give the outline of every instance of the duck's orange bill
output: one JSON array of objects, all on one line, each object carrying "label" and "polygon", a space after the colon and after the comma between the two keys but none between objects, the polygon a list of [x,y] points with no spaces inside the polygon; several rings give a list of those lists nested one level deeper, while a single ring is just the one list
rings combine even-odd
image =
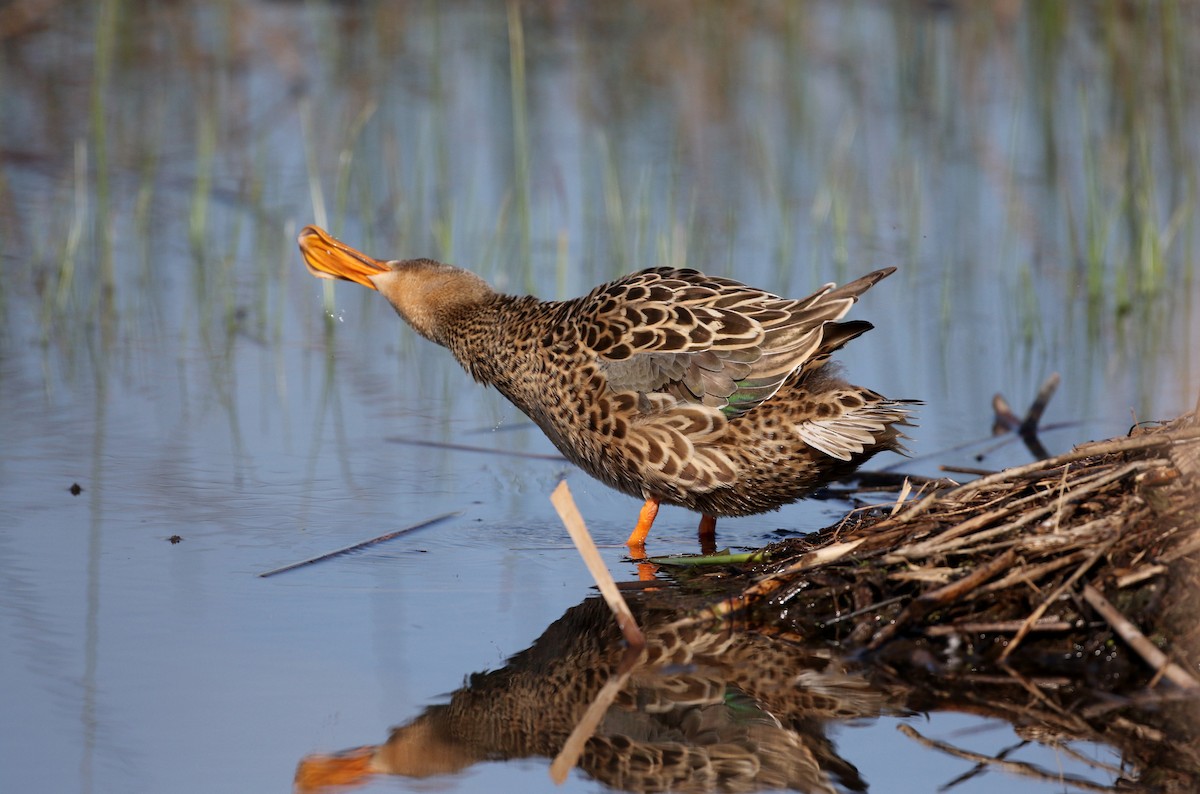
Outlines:
[{"label": "duck's orange bill", "polygon": [[308,270],[317,278],[349,280],[372,289],[376,288],[368,277],[388,270],[387,264],[366,255],[342,243],[320,228],[311,225],[305,227],[298,236],[298,244]]},{"label": "duck's orange bill", "polygon": [[370,775],[381,770],[375,768],[374,763],[377,746],[365,746],[334,755],[310,755],[301,760],[295,775],[294,786],[296,792],[322,792],[334,787],[339,788],[362,785]]}]

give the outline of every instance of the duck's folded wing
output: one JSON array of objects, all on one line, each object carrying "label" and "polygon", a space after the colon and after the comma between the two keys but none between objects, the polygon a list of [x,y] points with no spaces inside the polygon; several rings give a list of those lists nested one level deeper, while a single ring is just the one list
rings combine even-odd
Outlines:
[{"label": "duck's folded wing", "polygon": [[872,327],[866,322],[838,323],[864,290],[893,271],[881,270],[838,288],[829,283],[805,299],[788,299],[727,279],[707,276],[694,270],[659,268],[638,272],[604,285],[578,301],[571,316],[580,340],[597,358],[612,390],[670,394],[681,402],[717,407],[730,419],[743,414],[774,395],[788,375],[806,364],[817,364],[843,344]]}]

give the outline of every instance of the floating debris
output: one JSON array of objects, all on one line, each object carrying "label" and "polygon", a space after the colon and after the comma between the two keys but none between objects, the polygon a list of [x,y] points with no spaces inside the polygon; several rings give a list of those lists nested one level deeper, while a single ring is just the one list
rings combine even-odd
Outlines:
[{"label": "floating debris", "polygon": [[461,511],[451,511],[385,534],[327,552],[317,556],[286,565],[258,574],[259,578],[265,578],[337,557],[351,552],[360,550],[431,526],[447,519],[461,515]]}]

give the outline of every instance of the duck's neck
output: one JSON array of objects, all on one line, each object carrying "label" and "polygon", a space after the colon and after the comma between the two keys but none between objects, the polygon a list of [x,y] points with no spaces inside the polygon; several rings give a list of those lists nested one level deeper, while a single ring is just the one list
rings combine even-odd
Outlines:
[{"label": "duck's neck", "polygon": [[538,318],[541,313],[538,309],[546,305],[531,296],[519,297],[494,293],[488,300],[472,306],[470,311],[449,319],[443,327],[442,338],[434,340],[448,348],[464,368],[479,382],[495,386],[508,395],[506,387],[522,368],[540,333]]}]

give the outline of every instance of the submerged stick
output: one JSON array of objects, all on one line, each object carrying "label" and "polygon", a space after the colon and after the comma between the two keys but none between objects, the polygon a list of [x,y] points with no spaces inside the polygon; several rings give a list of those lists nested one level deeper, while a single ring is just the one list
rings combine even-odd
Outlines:
[{"label": "submerged stick", "polygon": [[645,646],[645,638],[592,539],[564,479],[551,495],[551,501],[559,515],[605,600],[615,616],[627,643],[627,649],[617,672],[605,683],[574,728],[550,767],[551,778],[557,784],[563,783],[570,769],[575,767],[587,741],[594,733],[597,726],[617,695],[625,685]]},{"label": "submerged stick", "polygon": [[565,480],[563,480],[551,495],[550,499],[569,533],[603,597],[614,614],[625,638],[631,647],[644,648],[644,637],[597,548],[575,503]]},{"label": "submerged stick", "polygon": [[574,728],[558,754],[553,760],[550,767],[550,776],[554,783],[562,785],[570,771],[577,763],[586,742],[594,733],[596,728],[617,695],[629,679],[633,665],[627,670],[620,670],[606,682]]},{"label": "submerged stick", "polygon": [[[1043,383],[1028,410],[1026,416],[1017,429],[1018,433],[1024,438],[1029,435],[1036,443],[1037,432],[1040,421],[1051,398],[1061,383],[1061,376],[1056,372],[1050,375]],[[1046,455],[1042,457],[1050,457]]]},{"label": "submerged stick", "polygon": [[1024,419],[1017,416],[1002,395],[998,393],[993,397],[993,406],[995,417],[993,427],[993,435],[999,435],[1009,431],[1016,433],[1022,440],[1032,455],[1039,460],[1048,459],[1050,455],[1038,438],[1039,424],[1048,403],[1061,382],[1059,374],[1054,372],[1041,386]]},{"label": "submerged stick", "polygon": [[1173,662],[1160,650],[1130,621],[1097,590],[1089,584],[1083,587],[1082,594],[1085,601],[1094,608],[1128,645],[1155,671],[1160,673],[1174,684],[1184,689],[1194,690],[1200,688],[1200,683],[1188,670]]},{"label": "submerged stick", "polygon": [[258,574],[261,579],[316,563],[392,539],[430,526],[447,519],[461,515],[463,511],[452,511],[377,537],[373,538],[328,552],[312,558],[290,564]]},{"label": "submerged stick", "polygon": [[387,442],[411,446],[426,447],[454,451],[459,451],[503,456],[562,463],[567,461],[560,455],[528,452],[470,445],[429,441],[429,440],[394,436],[383,439]]},{"label": "submerged stick", "polygon": [[1112,792],[1114,788],[1087,779],[1057,771],[1048,771],[1028,762],[1006,760],[962,749],[944,742],[925,737],[909,725],[902,723],[896,727],[903,734],[925,746],[959,758],[1015,774],[1055,783],[1061,785],[1070,785],[1087,791]]}]

